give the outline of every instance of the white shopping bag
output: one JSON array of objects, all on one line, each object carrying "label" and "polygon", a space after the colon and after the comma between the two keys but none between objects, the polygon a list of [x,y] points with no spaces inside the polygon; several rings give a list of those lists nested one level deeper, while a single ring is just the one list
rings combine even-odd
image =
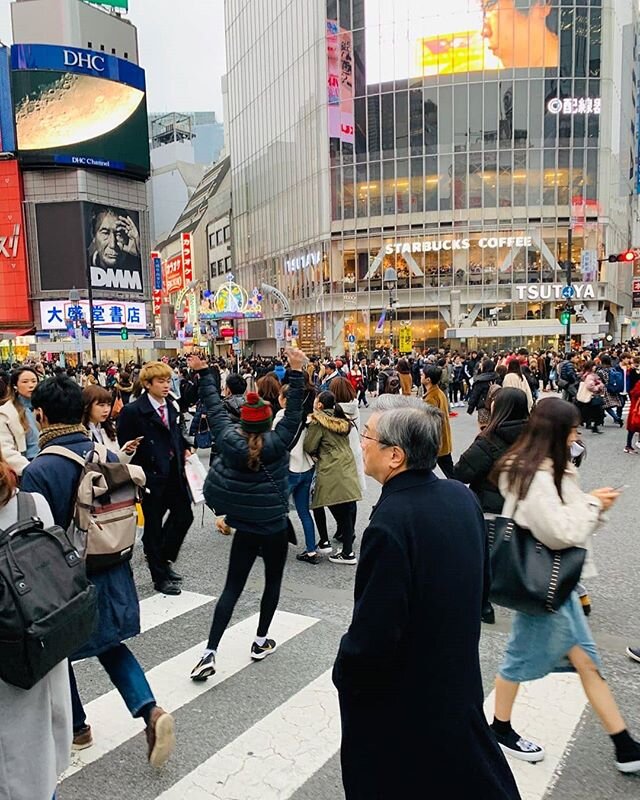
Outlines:
[{"label": "white shopping bag", "polygon": [[189,487],[193,504],[200,505],[205,503],[203,491],[204,483],[207,476],[207,470],[200,459],[197,454],[193,454],[186,460],[185,467],[185,473]]}]

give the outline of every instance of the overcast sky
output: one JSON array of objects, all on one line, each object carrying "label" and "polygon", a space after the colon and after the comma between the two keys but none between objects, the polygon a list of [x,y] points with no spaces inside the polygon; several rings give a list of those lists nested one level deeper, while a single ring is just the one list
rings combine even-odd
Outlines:
[{"label": "overcast sky", "polygon": [[[225,71],[224,26],[223,0],[129,0],[129,18],[137,26],[140,46],[140,62],[147,72],[148,106],[150,111],[183,111],[214,110],[222,120],[221,78]],[[0,0],[0,39],[8,44],[12,42],[9,2]]]}]

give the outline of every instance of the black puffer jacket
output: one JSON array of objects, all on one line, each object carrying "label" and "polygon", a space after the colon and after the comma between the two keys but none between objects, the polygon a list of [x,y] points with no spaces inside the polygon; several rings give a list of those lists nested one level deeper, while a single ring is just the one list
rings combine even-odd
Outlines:
[{"label": "black puffer jacket", "polygon": [[455,467],[453,478],[469,485],[472,491],[476,494],[485,513],[501,514],[504,503],[504,499],[500,493],[497,486],[489,477],[496,463],[515,442],[525,428],[527,421],[520,420],[507,422],[500,426],[494,434],[488,437],[479,435],[465,452],[461,456]]},{"label": "black puffer jacket", "polygon": [[273,480],[273,484],[263,468],[255,471],[248,469],[248,444],[240,426],[232,421],[217,391],[210,370],[201,370],[199,386],[200,399],[206,410],[217,453],[205,482],[204,493],[207,505],[220,515],[226,515],[228,525],[234,528],[267,535],[281,532],[285,528],[288,511],[288,480],[289,448],[295,437],[301,420],[304,381],[302,373],[292,371],[290,375],[290,389],[284,418],[277,428],[264,434],[264,443],[261,460]]},{"label": "black puffer jacket", "polygon": [[485,402],[487,394],[491,385],[497,381],[498,377],[497,372],[489,372],[487,373],[482,373],[475,378],[469,395],[467,413],[472,414],[476,409],[480,410],[485,409]]}]

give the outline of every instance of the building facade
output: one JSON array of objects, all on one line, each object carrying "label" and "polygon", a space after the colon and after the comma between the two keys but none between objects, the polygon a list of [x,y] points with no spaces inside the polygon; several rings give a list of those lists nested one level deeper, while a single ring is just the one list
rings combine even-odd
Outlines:
[{"label": "building facade", "polygon": [[239,278],[244,284],[271,283],[284,291],[299,322],[303,346],[335,351],[384,345],[443,346],[557,346],[565,328],[560,324],[567,259],[573,263],[574,303],[573,329],[577,342],[624,334],[631,310],[631,269],[605,259],[632,246],[634,170],[636,143],[635,7],[624,0],[450,0],[444,9],[415,0],[332,0],[274,1],[267,10],[258,0],[226,0],[230,148],[233,155],[234,251]]},{"label": "building facade", "polygon": [[18,0],[11,5],[14,44],[11,49],[13,112],[17,136],[16,151],[21,170],[34,338],[31,349],[48,353],[67,353],[73,360],[92,350],[88,328],[95,327],[96,357],[121,359],[153,346],[150,268],[151,235],[145,182],[150,171],[145,75],[138,63],[137,29],[124,17],[76,0]]}]

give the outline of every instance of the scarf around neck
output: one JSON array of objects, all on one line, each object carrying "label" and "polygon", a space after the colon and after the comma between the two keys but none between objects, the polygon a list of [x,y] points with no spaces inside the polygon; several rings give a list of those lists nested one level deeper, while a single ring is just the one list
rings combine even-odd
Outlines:
[{"label": "scarf around neck", "polygon": [[48,444],[55,439],[72,434],[80,433],[89,438],[88,432],[84,425],[80,424],[66,425],[68,424],[54,424],[43,430],[39,438],[39,448],[41,450]]}]

